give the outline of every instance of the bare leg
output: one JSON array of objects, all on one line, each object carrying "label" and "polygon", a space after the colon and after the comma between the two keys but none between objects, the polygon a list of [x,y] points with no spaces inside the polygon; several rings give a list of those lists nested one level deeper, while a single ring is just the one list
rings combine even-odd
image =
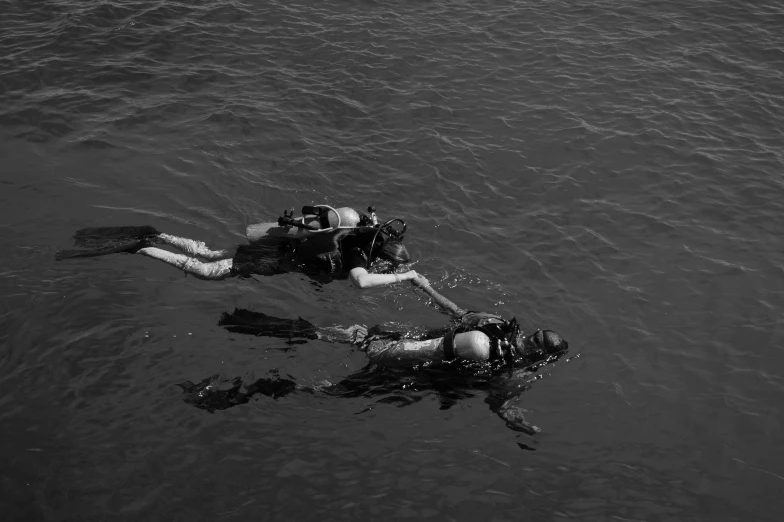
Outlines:
[{"label": "bare leg", "polygon": [[214,280],[221,280],[231,275],[232,259],[223,259],[211,262],[202,262],[195,258],[154,247],[147,247],[139,250],[138,253],[164,262],[181,269],[185,272],[201,279]]},{"label": "bare leg", "polygon": [[194,240],[186,238],[171,235],[164,233],[160,233],[156,238],[161,242],[174,247],[192,256],[200,257],[204,259],[213,261],[226,259],[232,257],[228,250],[212,250],[208,248],[204,242]]}]

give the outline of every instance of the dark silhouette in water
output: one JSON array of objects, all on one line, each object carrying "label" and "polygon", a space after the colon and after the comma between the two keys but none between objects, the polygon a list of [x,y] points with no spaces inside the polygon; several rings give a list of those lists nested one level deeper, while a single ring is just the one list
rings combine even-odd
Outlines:
[{"label": "dark silhouette in water", "polygon": [[[339,397],[379,397],[379,402],[406,406],[422,400],[424,392],[437,392],[442,409],[448,409],[461,400],[483,392],[491,410],[504,420],[509,429],[533,434],[540,430],[526,421],[522,409],[512,403],[527,388],[541,367],[560,358],[568,349],[568,343],[552,331],[539,331],[527,336],[520,333],[515,320],[491,323],[493,327],[503,325],[513,337],[511,357],[502,354],[487,361],[445,360],[445,345],[456,332],[475,331],[477,321],[469,319],[455,327],[412,333],[378,325],[368,330],[360,326],[342,327],[318,327],[303,319],[284,319],[242,309],[237,309],[230,313],[224,313],[218,323],[231,332],[286,339],[288,344],[301,344],[316,339],[349,344],[368,354],[370,361],[364,368],[335,384],[312,387],[297,384],[294,380],[281,377],[275,369],[267,376],[245,385],[240,378],[221,381],[217,375],[196,383],[187,381],[179,385],[186,394],[185,401],[210,412],[248,403],[254,395],[263,395],[276,399],[296,391],[313,394],[318,393]],[[488,332],[493,333],[486,325],[489,314],[472,314],[481,317]],[[499,337],[503,335],[503,328],[499,327]]]}]

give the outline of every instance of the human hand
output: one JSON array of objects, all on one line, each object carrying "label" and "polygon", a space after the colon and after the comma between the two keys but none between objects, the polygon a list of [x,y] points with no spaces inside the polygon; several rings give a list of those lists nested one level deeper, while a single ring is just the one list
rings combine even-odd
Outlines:
[{"label": "human hand", "polygon": [[368,334],[367,328],[362,325],[355,325],[349,328],[352,330],[351,339],[352,344],[360,344],[364,341]]},{"label": "human hand", "polygon": [[422,287],[429,286],[429,281],[423,276],[419,274],[416,271],[412,270],[408,272],[407,271],[406,275],[411,274],[411,276],[404,278],[410,280],[413,285],[418,287]]},{"label": "human hand", "polygon": [[354,325],[345,328],[338,326],[320,328],[320,332],[324,334],[319,334],[319,338],[332,342],[336,341],[341,342],[347,342],[353,344],[361,344],[367,336],[367,330],[365,326],[361,325]]},{"label": "human hand", "polygon": [[399,275],[401,281],[410,280],[414,279],[418,276],[417,272],[413,270],[409,270],[409,271],[398,274],[398,277]]},{"label": "human hand", "polygon": [[541,429],[527,422],[524,417],[524,411],[521,407],[505,405],[500,411],[500,415],[506,422],[507,427],[515,431],[520,431],[530,435],[534,435],[542,431]]}]

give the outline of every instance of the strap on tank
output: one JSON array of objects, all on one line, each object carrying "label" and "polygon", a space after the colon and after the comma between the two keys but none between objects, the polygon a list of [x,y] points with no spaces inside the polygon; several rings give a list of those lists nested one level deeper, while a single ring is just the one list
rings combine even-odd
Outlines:
[{"label": "strap on tank", "polygon": [[517,336],[519,332],[519,325],[515,317],[510,320],[492,321],[482,321],[482,324],[476,329],[486,334],[492,341],[498,358],[503,359],[509,362],[513,361],[515,357],[514,350],[512,343],[516,341]]},{"label": "strap on tank", "polygon": [[443,343],[444,355],[444,361],[451,361],[455,359],[454,340],[456,333],[457,329],[451,329],[445,334]]}]

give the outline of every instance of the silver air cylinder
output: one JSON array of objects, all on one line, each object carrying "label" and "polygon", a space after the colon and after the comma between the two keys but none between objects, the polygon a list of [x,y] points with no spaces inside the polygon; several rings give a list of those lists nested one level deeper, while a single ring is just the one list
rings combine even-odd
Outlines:
[{"label": "silver air cylinder", "polygon": [[454,349],[456,358],[459,359],[473,361],[486,361],[490,359],[491,351],[491,347],[490,338],[484,333],[480,331],[471,331],[457,334],[454,340]]}]

